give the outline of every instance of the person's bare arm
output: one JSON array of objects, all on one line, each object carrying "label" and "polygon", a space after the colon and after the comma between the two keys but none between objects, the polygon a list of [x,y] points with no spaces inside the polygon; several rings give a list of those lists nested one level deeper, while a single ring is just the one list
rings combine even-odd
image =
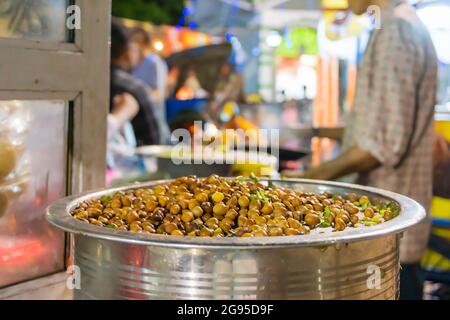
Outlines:
[{"label": "person's bare arm", "polygon": [[340,142],[343,138],[344,132],[344,126],[328,127],[323,127],[313,128],[309,126],[304,126],[300,125],[298,126],[283,128],[284,133],[301,138],[311,138],[315,137],[332,139]]},{"label": "person's bare arm", "polygon": [[320,127],[316,129],[317,132],[316,137],[323,138],[327,138],[332,139],[338,141],[342,141],[344,133],[344,127]]},{"label": "person's bare arm", "polygon": [[108,128],[107,134],[108,140],[112,138],[116,132],[122,128],[125,123],[132,120],[137,114],[139,110],[139,105],[136,99],[132,95],[126,93],[115,96],[113,102],[114,104],[112,109],[107,118]]},{"label": "person's bare arm", "polygon": [[127,93],[122,94],[118,95],[114,98],[114,105],[112,110],[110,114],[114,119],[116,123],[117,128],[122,127],[124,123],[132,120],[137,114],[139,110],[139,105],[136,99],[132,95]]},{"label": "person's bare arm", "polygon": [[334,180],[349,174],[354,173],[367,172],[379,166],[379,161],[368,152],[355,146],[354,146],[333,160],[326,162],[319,166],[311,169],[304,173],[297,171],[283,171],[282,175],[286,177],[325,180]]}]

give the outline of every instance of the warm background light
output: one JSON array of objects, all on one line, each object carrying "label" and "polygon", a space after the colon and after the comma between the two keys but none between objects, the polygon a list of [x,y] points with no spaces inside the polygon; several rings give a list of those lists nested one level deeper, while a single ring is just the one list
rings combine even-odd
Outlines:
[{"label": "warm background light", "polygon": [[155,50],[160,51],[162,51],[164,49],[164,45],[162,41],[155,41],[154,46]]}]

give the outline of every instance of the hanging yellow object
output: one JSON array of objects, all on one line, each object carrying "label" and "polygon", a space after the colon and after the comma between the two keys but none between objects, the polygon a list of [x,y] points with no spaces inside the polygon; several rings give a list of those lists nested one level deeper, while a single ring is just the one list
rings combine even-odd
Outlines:
[{"label": "hanging yellow object", "polygon": [[249,94],[246,98],[246,102],[250,104],[261,104],[263,102],[262,98],[259,94],[253,93],[254,94]]},{"label": "hanging yellow object", "polygon": [[348,1],[346,0],[322,0],[321,3],[322,8],[325,9],[332,9],[336,10],[337,9],[341,9],[343,10],[348,8]]},{"label": "hanging yellow object", "polygon": [[250,121],[246,119],[241,116],[236,116],[235,120],[236,122],[237,127],[242,129],[245,131],[250,129],[251,130],[256,130],[259,128]]},{"label": "hanging yellow object", "polygon": [[357,16],[350,13],[345,13],[346,14],[350,15],[346,17],[343,22],[339,21],[343,19],[338,15],[343,15],[344,13],[339,11],[332,10],[330,11],[323,11],[323,19],[325,26],[325,33],[328,39],[334,41],[340,40],[346,38],[359,36],[368,30],[372,26],[369,18],[363,15],[361,16]]},{"label": "hanging yellow object", "polygon": [[234,116],[236,108],[236,104],[233,102],[226,102],[223,109],[223,113],[230,119]]}]

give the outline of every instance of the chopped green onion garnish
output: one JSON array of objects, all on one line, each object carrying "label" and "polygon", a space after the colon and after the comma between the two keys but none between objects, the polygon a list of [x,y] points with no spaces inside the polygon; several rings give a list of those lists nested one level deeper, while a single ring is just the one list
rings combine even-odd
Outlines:
[{"label": "chopped green onion garnish", "polygon": [[106,203],[112,200],[112,197],[109,195],[104,195],[99,199],[104,203]]},{"label": "chopped green onion garnish", "polygon": [[253,171],[252,173],[251,171],[250,178],[253,182],[257,183],[259,182],[259,178],[257,177],[256,176]]},{"label": "chopped green onion garnish", "polygon": [[235,178],[237,182],[238,182],[242,184],[243,183],[247,180],[246,178],[242,176],[239,176]]}]

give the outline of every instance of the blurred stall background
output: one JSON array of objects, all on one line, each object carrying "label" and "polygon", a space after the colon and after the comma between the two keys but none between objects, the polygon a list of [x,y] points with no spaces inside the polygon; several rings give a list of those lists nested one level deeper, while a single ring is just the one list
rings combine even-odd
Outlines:
[{"label": "blurred stall background", "polygon": [[[201,114],[200,119],[211,122],[218,130],[225,128],[257,128],[280,129],[280,149],[278,169],[301,169],[331,158],[339,153],[339,142],[327,139],[299,137],[296,130],[319,126],[345,126],[345,115],[352,107],[357,71],[370,36],[376,22],[372,16],[355,16],[347,10],[347,0],[198,0],[176,1],[113,0],[113,14],[122,18],[128,27],[142,26],[151,34],[154,49],[166,60],[173,75],[178,76],[166,103],[167,119],[172,130],[183,125],[179,121],[180,112],[187,107]],[[436,131],[450,141],[450,22],[450,1],[445,0],[410,1],[430,31],[439,57],[439,81],[438,104],[436,108]],[[434,280],[441,281],[442,272],[447,278],[450,264],[447,254],[430,249],[423,261],[424,268]],[[437,221],[433,232],[450,239],[447,222],[450,215],[450,201],[435,196],[432,210]],[[183,85],[190,72],[194,72],[200,87],[206,91],[205,95],[199,98],[187,87]],[[444,226],[438,224],[444,220]]]},{"label": "blurred stall background", "polygon": [[[302,1],[276,0],[220,0],[154,1],[135,0],[131,1],[113,0],[113,15],[124,18],[124,23],[129,27],[142,27],[151,34],[153,49],[168,61],[172,76],[178,77],[166,102],[169,125],[178,112],[187,106],[202,112],[219,127],[240,117],[260,128],[306,128],[312,126],[340,126],[345,124],[345,113],[351,109],[354,93],[357,68],[374,25],[373,17],[368,16],[356,17],[347,10],[347,0],[306,0]],[[434,35],[441,57],[439,104],[439,113],[446,113],[449,109],[449,88],[448,45],[444,38],[448,35],[449,25],[445,18],[448,1],[411,1],[418,9],[421,16]],[[336,143],[327,139],[300,139],[286,129],[281,136],[281,146],[294,151],[311,151],[311,157],[294,159],[282,159],[280,168],[299,168],[320,162],[336,155],[340,148]],[[192,70],[207,94],[197,99],[183,84]]]},{"label": "blurred stall background", "polygon": [[[296,133],[315,126],[344,127],[346,113],[352,108],[357,70],[375,22],[372,16],[353,16],[344,0],[112,0],[112,14],[130,29],[138,27],[147,31],[151,39],[148,50],[158,57],[167,69],[160,86],[164,92],[160,100],[167,126],[173,131],[180,128],[188,129],[191,133],[204,132],[212,136],[220,136],[225,129],[279,129],[280,143],[258,140],[268,156],[246,166],[213,167],[214,173],[247,175],[253,172],[274,177],[282,169],[302,169],[331,158],[339,153],[339,143],[328,139],[309,138]],[[48,121],[47,113],[53,113],[55,126],[38,132],[46,132],[45,140],[27,132],[21,136],[20,153],[24,160],[23,173],[13,179],[7,166],[0,177],[0,288],[60,271],[64,264],[64,242],[60,233],[53,233],[43,221],[43,209],[53,200],[70,193],[66,187],[71,181],[66,167],[70,160],[66,147],[70,126],[66,116],[70,105],[64,101],[24,101],[18,107],[10,106],[13,101],[1,102],[0,123],[10,123],[11,115],[24,116],[30,128],[43,129]],[[74,42],[74,33],[65,28],[67,0],[0,0],[0,37],[3,42],[13,39],[38,40],[33,46],[48,43],[52,45]],[[207,174],[206,168],[171,167],[171,144],[137,147],[128,125],[123,132],[125,145],[118,146],[108,154],[107,186],[122,184],[126,182],[194,173]],[[439,56],[439,89],[436,110],[436,131],[450,143],[450,13],[450,0],[410,1],[431,33]],[[431,248],[423,261],[424,269],[434,282],[450,281],[450,253]],[[433,233],[450,240],[450,201],[436,196],[432,210],[436,221]],[[0,152],[12,152],[5,141],[0,140]],[[0,131],[10,129],[15,133],[17,126],[10,128],[2,124]],[[102,57],[87,57],[106,61],[106,52],[101,52]],[[106,13],[107,1],[99,6]],[[21,183],[32,177],[26,188]],[[48,160],[41,154],[54,155]],[[0,154],[0,160],[7,159],[5,155]],[[28,221],[36,213],[36,220]],[[245,146],[245,151],[255,146]]]}]

